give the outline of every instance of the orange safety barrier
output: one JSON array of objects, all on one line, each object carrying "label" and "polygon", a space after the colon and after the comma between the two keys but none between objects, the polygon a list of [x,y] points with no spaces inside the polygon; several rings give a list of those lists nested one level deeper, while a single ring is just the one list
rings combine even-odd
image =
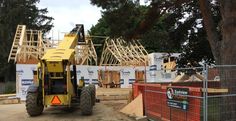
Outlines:
[{"label": "orange safety barrier", "polygon": [[201,119],[201,108],[202,98],[201,88],[199,87],[178,86],[174,86],[174,87],[181,88],[188,88],[189,90],[189,95],[193,97],[188,97],[188,109],[186,110],[179,109],[167,106],[167,101],[166,91],[168,84],[169,83],[157,84],[148,84],[134,83],[133,86],[133,94],[134,98],[138,96],[141,92],[143,94],[144,110],[145,115],[152,119],[156,120],[171,121],[200,121]]}]

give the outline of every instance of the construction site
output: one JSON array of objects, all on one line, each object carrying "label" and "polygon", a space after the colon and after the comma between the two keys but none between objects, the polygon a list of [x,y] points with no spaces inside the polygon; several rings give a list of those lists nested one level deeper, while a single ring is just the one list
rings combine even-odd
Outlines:
[{"label": "construction site", "polygon": [[[176,53],[169,54],[165,53],[153,53],[149,54],[138,40],[135,40],[127,42],[121,38],[113,39],[105,38],[102,55],[100,62],[97,62],[97,55],[92,40],[90,36],[84,36],[83,24],[78,24],[70,33],[66,34],[63,40],[54,42],[43,38],[41,30],[33,30],[29,29],[24,25],[18,25],[16,31],[9,56],[8,61],[14,61],[16,64],[16,94],[11,94],[1,95],[1,109],[3,113],[6,108],[10,111],[8,104],[16,105],[22,113],[28,112],[29,116],[34,116],[44,115],[38,120],[47,120],[46,116],[50,115],[54,116],[60,114],[71,115],[78,112],[84,115],[93,115],[91,120],[114,120],[108,115],[113,115],[117,116],[115,120],[143,120],[152,119],[169,120],[172,118],[179,121],[187,120],[196,121],[202,120],[202,110],[204,102],[201,98],[205,95],[215,95],[228,92],[228,89],[219,88],[219,73],[216,68],[204,67],[193,67],[190,65],[186,68],[176,68],[176,60],[180,54]],[[207,78],[209,85],[206,92],[203,90]],[[103,114],[99,114],[99,108],[106,113],[107,117]],[[18,118],[28,120],[27,115]],[[88,120],[84,116],[78,120]],[[21,109],[25,103],[26,109]],[[111,109],[114,114],[109,114]],[[37,94],[35,97],[29,94]],[[4,119],[9,117],[0,117]],[[38,104],[39,99],[41,104]],[[66,65],[60,65],[67,63]],[[68,65],[69,63],[74,65]]]},{"label": "construction site", "polygon": [[[143,21],[138,24],[140,28],[132,31],[135,35],[129,33],[127,28],[127,36],[104,36],[90,35],[97,29],[94,25],[87,33],[83,23],[79,23],[70,28],[70,31],[63,32],[63,37],[55,39],[45,36],[45,29],[31,29],[35,27],[26,25],[21,22],[16,26],[15,34],[8,34],[13,38],[8,56],[8,63],[14,64],[15,68],[14,72],[11,71],[11,75],[15,75],[15,80],[8,83],[3,75],[0,75],[0,121],[78,121],[187,121],[236,121],[235,110],[236,112],[235,75],[236,65],[234,65],[234,60],[227,60],[231,56],[223,52],[229,51],[234,52],[233,49],[224,49],[222,45],[221,49],[222,53],[218,54],[219,44],[214,49],[212,45],[209,47],[212,51],[211,56],[214,58],[212,62],[206,60],[205,52],[197,53],[200,55],[189,56],[199,42],[191,43],[192,31],[195,36],[211,36],[202,39],[206,40],[214,38],[209,33],[205,34],[195,35],[201,29],[196,27],[191,31],[186,29],[188,34],[186,41],[181,41],[183,52],[177,51],[164,51],[165,45],[170,46],[172,50],[176,42],[157,41],[163,51],[159,52],[151,45],[156,45],[153,41],[147,44],[143,42],[137,34],[149,26],[154,26],[152,33],[145,33],[144,40],[146,35],[147,40],[157,37],[168,39],[179,39],[178,36],[184,36],[181,32],[176,34],[175,38],[165,38],[166,33],[162,31],[166,26],[158,20],[157,24],[151,24],[149,17],[148,24]],[[96,5],[102,8],[102,17],[109,17],[113,15],[108,12],[115,11],[118,17],[118,7],[108,2],[100,1],[101,3],[91,0],[91,4]],[[162,9],[160,13],[165,12],[179,4],[175,1]],[[151,0],[149,5],[146,0],[145,5],[150,7],[147,10],[162,6]],[[125,5],[130,4],[140,8],[139,0],[134,4],[126,1]],[[177,22],[182,24],[189,19],[176,22],[173,28],[178,28]],[[202,43],[203,48],[196,48],[204,51],[206,42]],[[98,19],[98,26],[106,20]],[[200,0],[200,7],[206,4]],[[0,9],[5,5],[0,1]],[[189,60],[180,62],[185,57]],[[113,31],[110,27],[106,32]],[[154,15],[152,10],[149,14]],[[164,17],[157,20],[167,19]],[[196,15],[187,13],[190,16]],[[5,33],[0,31],[0,35]],[[211,40],[208,44],[213,44]],[[168,4],[164,1],[163,5]],[[168,37],[172,35],[171,31]],[[218,59],[217,56],[223,56]],[[213,1],[211,4],[216,5]],[[188,4],[180,4],[184,6]],[[228,37],[223,36],[224,39]]]}]

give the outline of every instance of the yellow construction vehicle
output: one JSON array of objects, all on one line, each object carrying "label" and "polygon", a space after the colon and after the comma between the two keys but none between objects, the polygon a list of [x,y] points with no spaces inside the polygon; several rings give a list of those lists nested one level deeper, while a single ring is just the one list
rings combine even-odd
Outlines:
[{"label": "yellow construction vehicle", "polygon": [[[92,114],[92,109],[95,104],[95,86],[93,85],[86,86],[83,84],[77,84],[76,68],[75,55],[75,49],[78,43],[85,42],[84,29],[83,24],[77,24],[76,26],[70,33],[65,35],[63,40],[60,43],[56,49],[51,49],[47,50],[43,57],[39,59],[37,71],[37,79],[36,83],[28,88],[26,99],[26,107],[27,113],[31,116],[35,116],[40,115],[43,111],[44,107],[51,106],[65,106],[72,107],[74,102],[80,105],[80,108],[83,115],[88,115]],[[84,83],[83,80],[78,83]]]}]

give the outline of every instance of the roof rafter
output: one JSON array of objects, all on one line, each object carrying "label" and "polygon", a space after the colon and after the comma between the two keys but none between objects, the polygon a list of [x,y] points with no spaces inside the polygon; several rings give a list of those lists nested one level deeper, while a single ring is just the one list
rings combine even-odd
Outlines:
[{"label": "roof rafter", "polygon": [[113,39],[107,38],[104,45],[100,63],[99,65],[114,66],[114,65],[127,66],[132,65],[137,66],[141,66],[148,65],[148,54],[147,52],[141,44],[134,40],[127,42],[124,39],[120,38]]}]

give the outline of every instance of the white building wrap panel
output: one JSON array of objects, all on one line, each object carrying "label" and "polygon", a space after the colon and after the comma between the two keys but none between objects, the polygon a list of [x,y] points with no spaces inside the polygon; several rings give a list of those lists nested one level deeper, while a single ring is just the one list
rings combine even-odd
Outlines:
[{"label": "white building wrap panel", "polygon": [[[132,86],[132,84],[135,80],[135,70],[145,70],[146,68],[147,76],[146,75],[148,81],[149,76],[149,67],[137,67],[131,66],[127,67],[117,66],[92,66],[82,65],[78,65],[76,66],[77,74],[77,80],[79,83],[79,78],[80,80],[83,75],[86,84],[95,84],[97,88],[98,86],[98,70],[103,70],[120,71],[121,88],[131,88]],[[16,64],[16,78],[17,76],[16,85],[16,89],[17,97],[21,98],[21,100],[25,100],[26,98],[26,93],[28,88],[32,83],[33,85],[33,70],[36,70],[37,66],[36,64]]]}]

